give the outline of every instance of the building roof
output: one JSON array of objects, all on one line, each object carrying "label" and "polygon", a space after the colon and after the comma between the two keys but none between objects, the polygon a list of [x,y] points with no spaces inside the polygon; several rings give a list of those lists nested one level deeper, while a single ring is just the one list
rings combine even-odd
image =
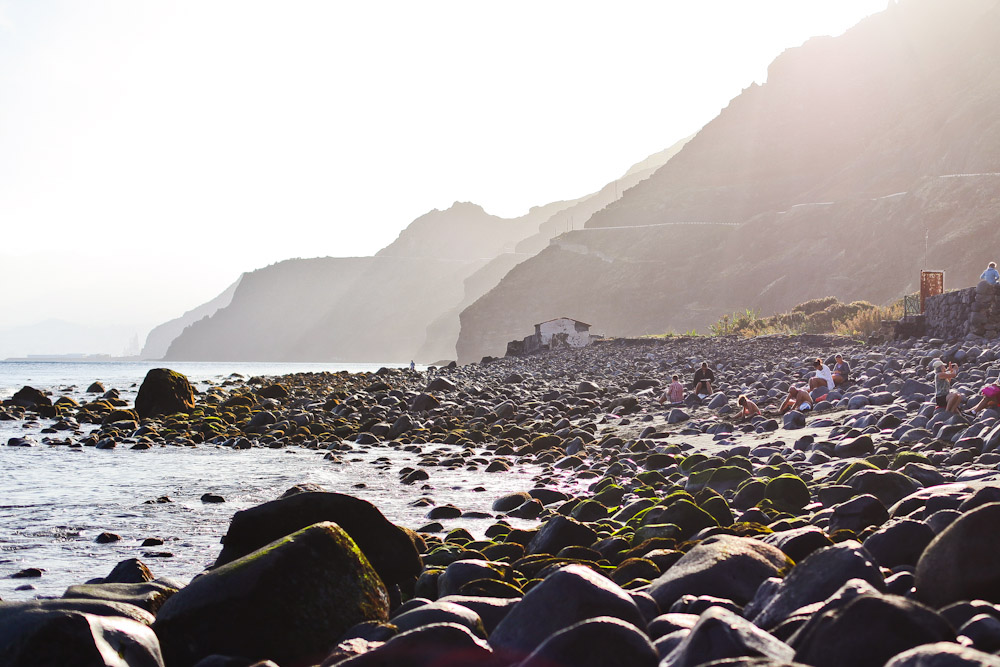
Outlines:
[{"label": "building roof", "polygon": [[535,324],[534,326],[539,326],[546,323],[564,319],[572,321],[589,327],[593,325],[587,323],[567,317],[558,317]]}]

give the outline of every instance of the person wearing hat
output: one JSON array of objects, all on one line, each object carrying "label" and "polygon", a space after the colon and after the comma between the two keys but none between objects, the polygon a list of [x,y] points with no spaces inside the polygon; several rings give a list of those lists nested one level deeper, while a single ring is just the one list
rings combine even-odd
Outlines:
[{"label": "person wearing hat", "polygon": [[935,372],[935,400],[938,408],[944,408],[946,412],[958,414],[962,396],[958,391],[951,388],[951,382],[957,375],[957,365],[953,362],[945,363],[939,359],[933,362],[932,366]]}]

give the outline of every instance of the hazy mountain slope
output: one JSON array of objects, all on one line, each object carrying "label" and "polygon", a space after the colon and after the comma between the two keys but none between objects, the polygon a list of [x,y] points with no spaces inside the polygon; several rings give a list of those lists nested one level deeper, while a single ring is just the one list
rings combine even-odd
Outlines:
[{"label": "hazy mountain slope", "polygon": [[518,243],[514,251],[499,254],[464,281],[464,293],[462,299],[428,325],[425,340],[416,353],[417,358],[430,361],[455,358],[460,328],[459,314],[468,306],[492,289],[512,268],[541,251],[554,236],[574,227],[578,227],[595,212],[621,196],[630,187],[649,176],[676,154],[691,137],[688,137],[663,150],[651,155],[629,168],[623,176],[609,184],[596,193],[579,199],[553,211],[553,206],[534,208],[532,212],[543,210],[551,215],[537,227],[537,232]]},{"label": "hazy mountain slope", "polygon": [[[574,204],[571,200],[534,208],[517,219],[497,218],[474,204],[457,203],[445,211],[433,211],[415,220],[396,240],[373,257],[296,259],[286,261],[244,275],[228,306],[186,327],[172,342],[164,358],[190,360],[407,361],[423,345],[429,323],[463,299],[463,281],[505,248],[510,249],[557,211]],[[448,344],[453,351],[457,333],[457,312],[455,330]]]},{"label": "hazy mountain slope", "polygon": [[[766,85],[749,87],[664,166],[589,219],[585,229],[556,239],[553,247],[516,267],[499,285],[463,312],[458,356],[463,362],[502,353],[507,340],[529,334],[533,323],[560,314],[588,321],[607,333],[633,334],[704,328],[725,312],[750,306],[774,313],[812,297],[834,294],[846,299],[888,300],[914,287],[921,267],[946,269],[949,286],[973,283],[1000,243],[1000,112],[1000,74],[994,66],[1000,56],[1000,8],[995,0],[940,3],[929,0],[904,0],[838,37],[817,39],[784,53],[772,64]],[[690,221],[741,223],[737,226],[657,225]]]},{"label": "hazy mountain slope", "polygon": [[159,325],[150,331],[139,356],[144,359],[159,359],[164,357],[173,341],[181,334],[186,327],[203,318],[211,315],[230,304],[242,277],[239,279],[210,301],[186,312],[179,317]]},{"label": "hazy mountain slope", "polygon": [[233,361],[239,360],[282,361],[295,359],[291,343],[297,340],[303,331],[312,329],[324,318],[327,303],[334,302],[349,292],[373,259],[372,258],[322,258],[289,260],[244,274],[229,306],[188,326],[171,345],[164,359],[171,360],[200,360]]}]

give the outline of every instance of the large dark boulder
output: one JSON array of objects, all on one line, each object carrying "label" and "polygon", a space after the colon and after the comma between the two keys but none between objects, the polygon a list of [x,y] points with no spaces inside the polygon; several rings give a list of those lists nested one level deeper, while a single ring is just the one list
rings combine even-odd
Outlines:
[{"label": "large dark boulder", "polygon": [[668,609],[683,595],[710,595],[731,600],[741,605],[747,603],[754,595],[758,586],[769,577],[781,576],[794,565],[780,549],[757,540],[727,535],[716,535],[705,540],[693,548],[651,584],[648,591],[662,609]]},{"label": "large dark boulder", "polygon": [[467,627],[452,623],[435,623],[398,634],[382,645],[345,661],[333,663],[338,667],[386,667],[398,665],[402,667],[457,667],[467,665],[492,665],[493,653],[485,641],[475,636]]},{"label": "large dark boulder", "polygon": [[766,629],[771,629],[801,607],[827,599],[851,579],[860,579],[879,589],[884,589],[884,580],[877,563],[857,542],[850,541],[823,548],[813,553],[794,567],[782,581],[772,597],[752,619],[757,626]]},{"label": "large dark boulder", "polygon": [[63,597],[73,599],[92,599],[131,604],[146,610],[154,614],[171,596],[177,592],[177,588],[166,584],[154,581],[133,583],[101,583],[74,585],[68,588]]},{"label": "large dark boulder", "polygon": [[98,616],[119,617],[135,621],[147,625],[151,625],[155,619],[154,615],[144,609],[126,603],[92,599],[80,599],[54,598],[25,601],[14,601],[0,602],[0,628],[4,627],[13,617],[26,612],[47,612],[51,611],[74,612]]},{"label": "large dark boulder", "polygon": [[661,664],[667,667],[695,667],[711,661],[741,657],[764,657],[780,662],[791,661],[795,651],[789,646],[731,611],[718,607],[711,607],[700,615],[697,622],[684,639],[666,656]]},{"label": "large dark boulder", "polygon": [[490,635],[489,642],[493,649],[509,663],[524,659],[553,634],[582,621],[604,616],[617,618],[639,627],[644,627],[645,621],[638,607],[626,592],[608,579],[581,565],[569,565],[554,572],[530,590],[511,610]]},{"label": "large dark boulder", "polygon": [[591,546],[597,539],[597,534],[593,529],[571,518],[557,514],[545,522],[527,545],[526,554],[530,555],[539,553],[556,554],[562,549],[568,546]]},{"label": "large dark boulder", "polygon": [[135,400],[135,410],[141,418],[147,418],[158,415],[167,415],[183,412],[188,413],[194,409],[194,392],[188,380],[184,375],[165,368],[156,368],[148,371],[141,385]]},{"label": "large dark boulder", "polygon": [[11,401],[16,405],[24,407],[52,406],[52,400],[41,391],[29,386],[24,386],[12,396]]},{"label": "large dark boulder", "polygon": [[917,563],[916,580],[917,598],[930,605],[939,608],[956,601],[980,599],[995,603],[1000,602],[1000,533],[997,529],[1000,524],[1000,503],[991,503],[979,507],[960,516],[938,535],[926,548]]},{"label": "large dark boulder", "polygon": [[338,524],[360,548],[387,586],[408,580],[420,574],[422,567],[420,556],[410,536],[401,528],[389,522],[375,506],[368,502],[348,495],[324,492],[304,492],[275,500],[238,512],[234,515],[227,533],[222,539],[223,549],[216,561],[215,566],[224,565],[280,538],[312,524],[328,521]]},{"label": "large dark boulder", "polygon": [[6,667],[36,667],[40,665],[94,667],[163,667],[164,663],[156,635],[147,625],[127,618],[115,616],[103,616],[67,610],[45,610],[35,609],[6,614],[0,617],[0,663]]},{"label": "large dark boulder", "polygon": [[556,633],[548,638],[523,661],[517,667],[656,667],[660,661],[657,652],[645,634],[633,625],[616,618],[600,617],[578,623]]},{"label": "large dark boulder", "polygon": [[925,522],[908,519],[904,519],[888,523],[865,539],[864,546],[880,565],[887,568],[892,568],[902,565],[915,566],[923,551],[935,536],[933,530]]},{"label": "large dark boulder", "polygon": [[158,613],[154,625],[167,663],[172,667],[186,667],[211,654],[242,656],[256,660],[270,659],[284,667],[317,664],[334,648],[340,635],[360,621],[387,621],[389,603],[387,590],[364,555],[344,530],[335,524],[324,521],[280,539],[244,557],[204,573],[167,601]]},{"label": "large dark boulder", "polygon": [[896,654],[922,644],[939,641],[953,641],[956,635],[945,619],[931,609],[915,601],[892,595],[862,595],[851,600],[842,607],[819,614],[810,620],[791,641],[796,649],[795,660],[817,667],[881,667]]}]

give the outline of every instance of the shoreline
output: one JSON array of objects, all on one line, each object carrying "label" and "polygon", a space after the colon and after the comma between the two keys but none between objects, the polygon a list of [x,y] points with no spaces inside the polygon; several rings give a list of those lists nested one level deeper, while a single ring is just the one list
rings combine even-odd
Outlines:
[{"label": "shoreline", "polygon": [[[115,447],[286,448],[323,453],[325,465],[334,465],[362,449],[383,454],[372,463],[395,475],[400,489],[419,490],[446,470],[461,470],[482,481],[481,494],[494,502],[488,512],[455,506],[440,489],[427,505],[426,524],[405,526],[424,567],[389,586],[391,605],[411,612],[464,589],[494,600],[524,599],[524,604],[503,603],[516,611],[546,587],[535,564],[544,553],[548,572],[589,576],[560,566],[584,567],[600,574],[641,612],[629,621],[661,659],[689,651],[696,622],[721,615],[732,628],[753,623],[783,659],[809,657],[805,635],[796,635],[818,612],[814,609],[787,628],[798,607],[763,613],[785,598],[817,598],[781,588],[810,554],[868,559],[869,604],[924,604],[937,619],[946,605],[929,606],[919,566],[929,541],[984,503],[958,510],[964,502],[1000,487],[997,414],[986,412],[971,424],[948,423],[927,406],[928,363],[937,356],[963,359],[958,385],[973,392],[1000,372],[996,342],[972,341],[945,347],[929,339],[865,346],[826,336],[770,336],[754,339],[704,338],[625,341],[438,371],[433,377],[393,368],[366,375],[313,373],[225,382],[199,395],[193,416],[139,419],[128,405],[109,405],[107,409],[72,407],[59,419],[103,424],[90,443],[49,440],[48,446],[81,448],[113,440]],[[824,406],[787,420],[736,422],[731,413],[737,395],[747,393],[761,404],[784,395],[789,381],[801,383],[813,357],[836,353],[850,360],[856,382]],[[789,563],[769,571],[779,578],[769,585],[739,570],[729,591],[707,584],[679,584],[678,560],[690,561],[727,535],[774,562],[780,553]],[[655,404],[656,383],[678,372],[687,379],[703,358],[715,367],[723,393],[668,411]],[[534,465],[533,487],[496,496],[489,481],[518,465]],[[915,523],[927,527],[920,538],[892,538],[899,546],[913,541],[908,557],[890,564],[879,537]],[[656,637],[650,622],[669,611],[695,616],[691,624]],[[848,601],[827,599],[847,582],[831,571],[818,599],[831,614]],[[952,515],[924,514],[924,488],[936,488]],[[472,633],[494,660],[510,647],[484,628],[479,637]],[[357,653],[389,651],[395,634],[386,630]],[[442,583],[452,571],[480,574],[458,586]],[[392,451],[412,452],[417,463],[396,467]],[[462,524],[490,524],[474,536]],[[517,527],[504,526],[506,516],[526,520]],[[184,598],[187,586],[160,596]]]}]

